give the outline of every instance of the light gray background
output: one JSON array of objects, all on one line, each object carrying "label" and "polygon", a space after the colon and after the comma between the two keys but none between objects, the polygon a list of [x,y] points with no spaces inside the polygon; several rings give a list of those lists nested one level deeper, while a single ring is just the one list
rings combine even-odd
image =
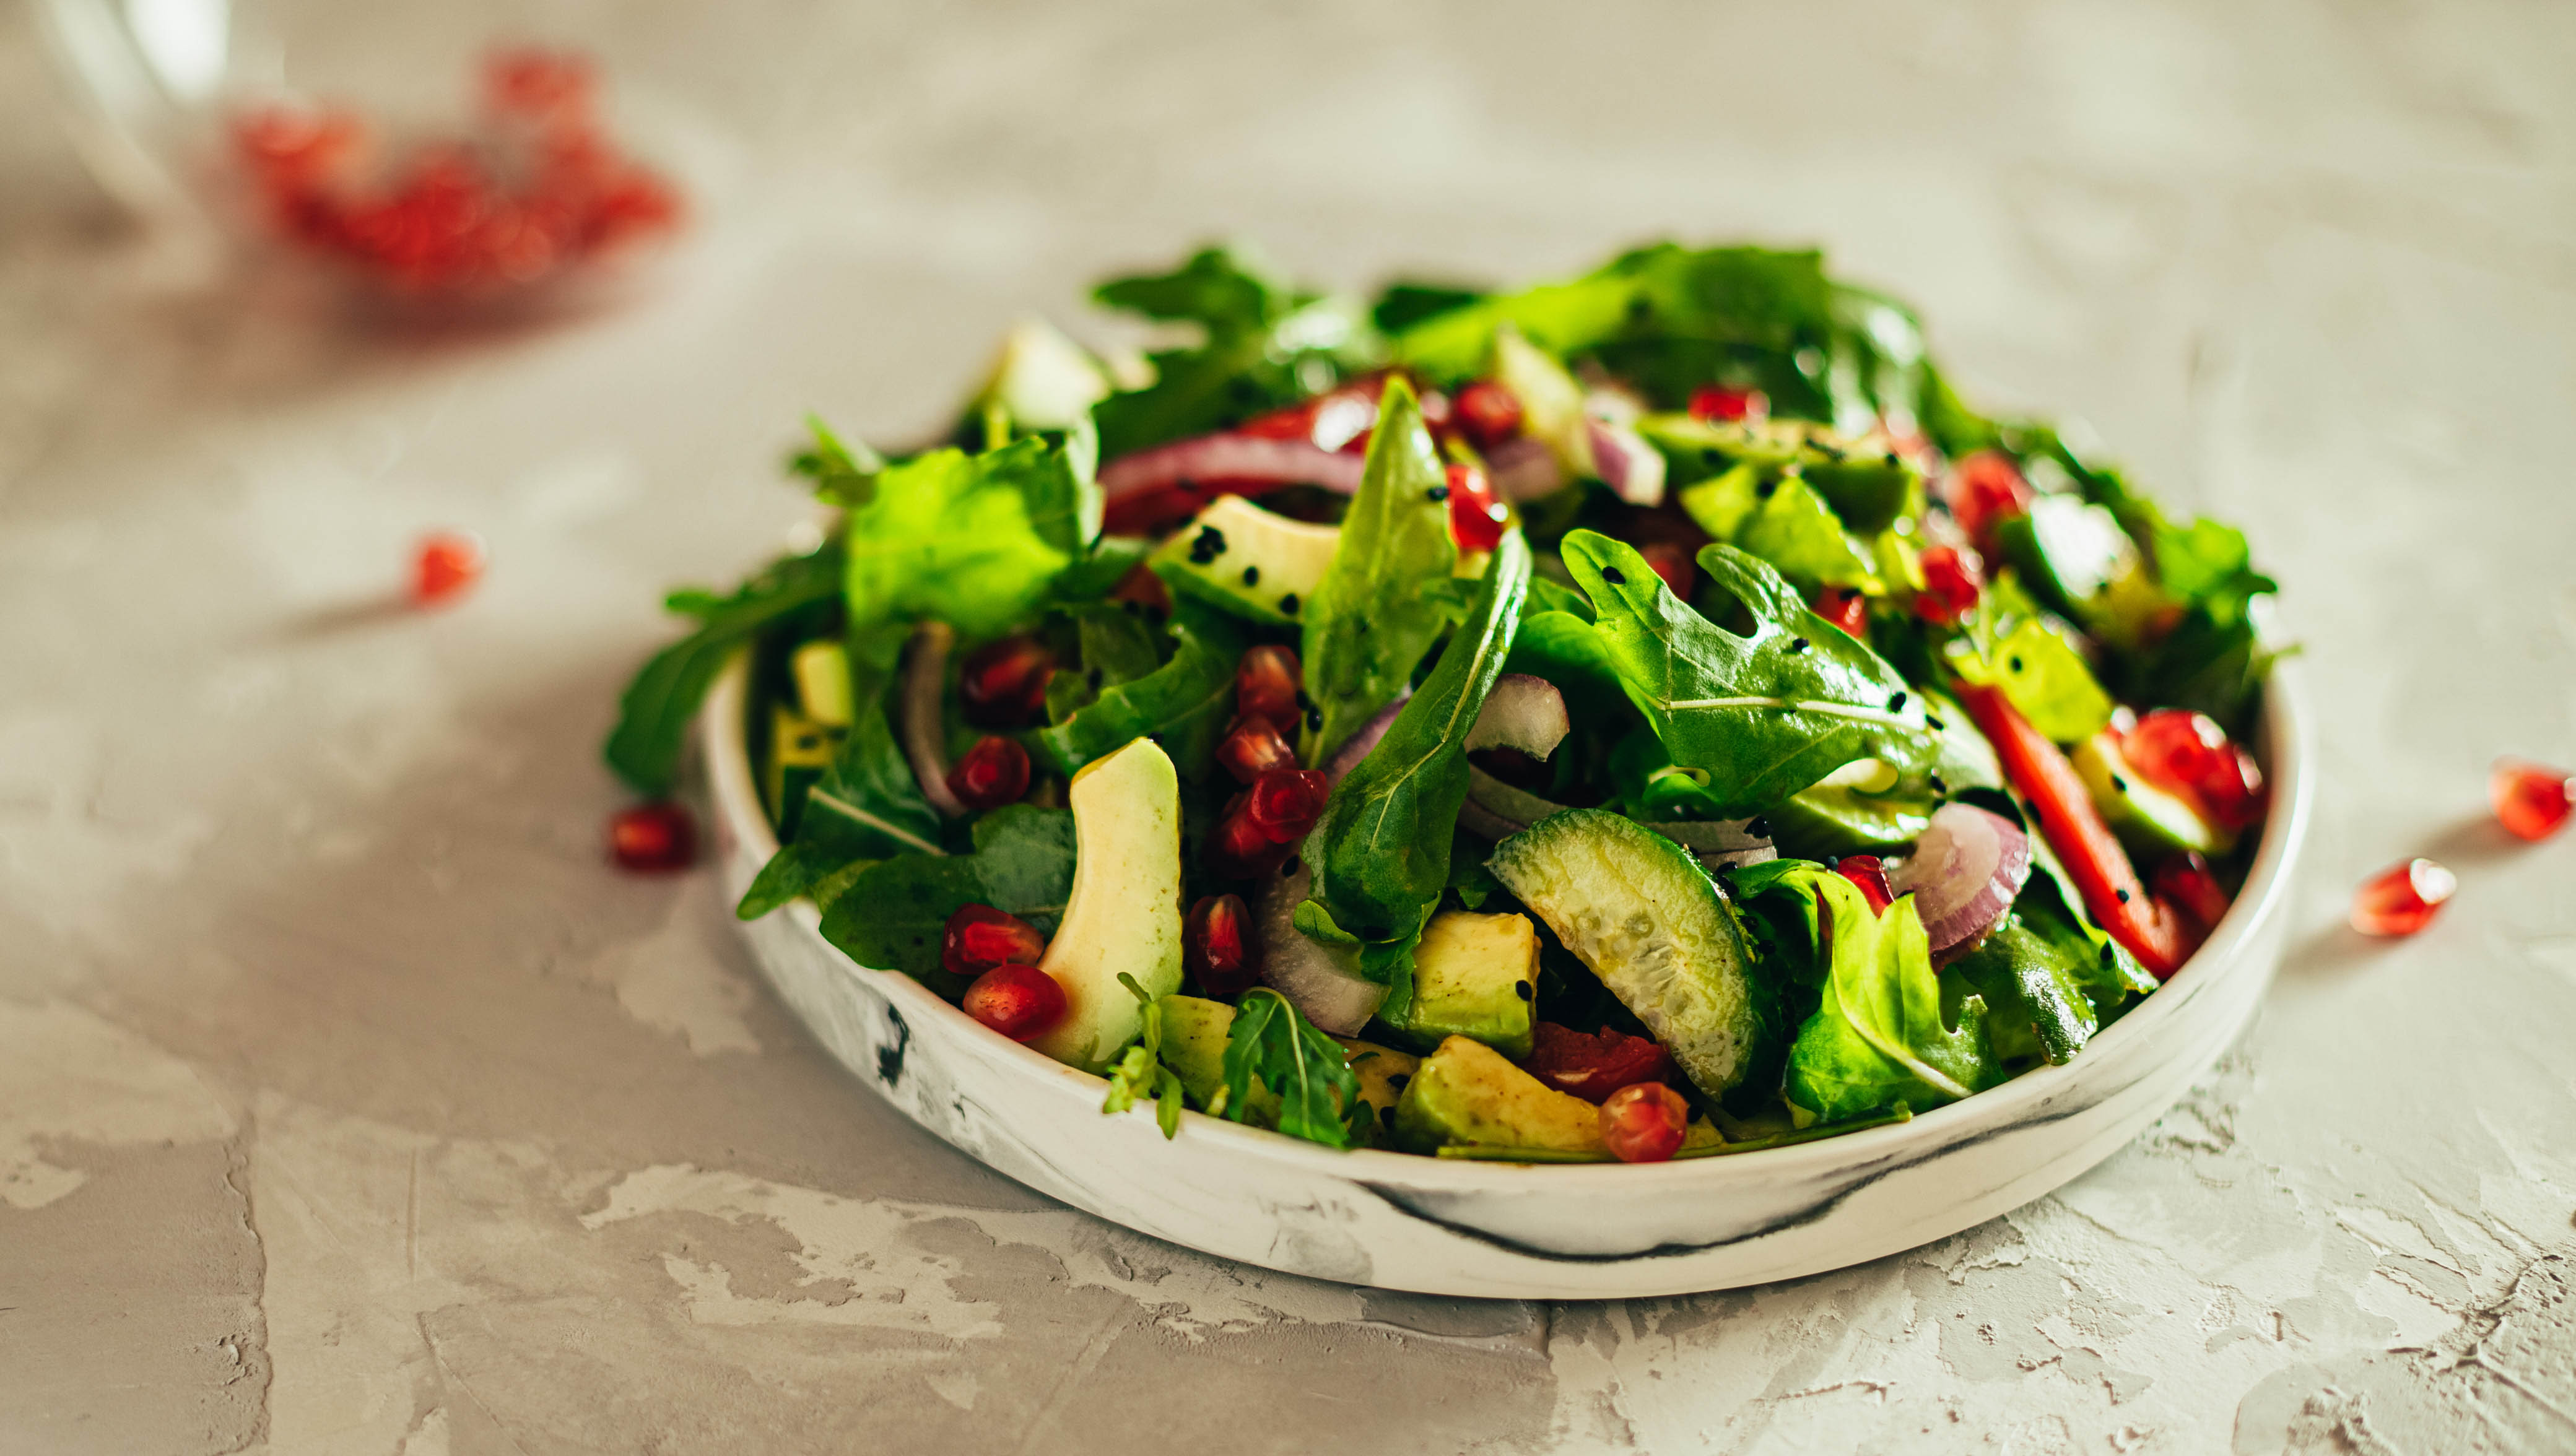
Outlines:
[{"label": "light gray background", "polygon": [[[588,37],[710,202],[668,289],[610,318],[498,338],[369,338],[182,286],[91,189],[60,139],[26,20],[0,7],[0,1450],[121,1452],[1414,1450],[2436,1452],[2576,1449],[2576,836],[2525,849],[2483,823],[2486,762],[2501,750],[2576,760],[2576,518],[2567,433],[2576,362],[2576,11],[2535,5],[1956,6],[959,4],[663,3],[543,5],[523,26]],[[1799,1284],[1690,1299],[1544,1307],[1382,1296],[1223,1266],[1054,1208],[920,1135],[829,1064],[752,978],[706,875],[642,882],[603,869],[598,830],[621,796],[593,757],[619,681],[666,632],[657,592],[753,564],[811,512],[773,467],[805,409],[890,440],[930,424],[1015,314],[1079,323],[1084,282],[1230,231],[1335,284],[1411,264],[1509,276],[1569,268],[1652,233],[1826,242],[1841,268],[1912,296],[1980,395],[2083,415],[2163,493],[2246,524],[2281,580],[2321,722],[2323,786],[2291,958],[2259,1027],[2158,1130],[2056,1196],[1931,1248]],[[2372,946],[2339,926],[2352,883],[2419,850],[2462,872],[2459,902],[2418,941]],[[470,602],[433,618],[377,610],[417,532],[449,525],[489,536],[494,570]],[[489,12],[390,7],[420,75],[452,78]]]}]

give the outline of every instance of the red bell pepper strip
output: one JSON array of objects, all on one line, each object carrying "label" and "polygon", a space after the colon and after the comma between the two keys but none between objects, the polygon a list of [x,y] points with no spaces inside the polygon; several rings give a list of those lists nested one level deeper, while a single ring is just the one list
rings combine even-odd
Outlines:
[{"label": "red bell pepper strip", "polygon": [[1999,687],[1959,683],[1956,696],[1996,750],[2009,783],[2032,805],[2045,838],[2073,879],[2091,918],[2161,980],[2172,976],[2194,948],[2176,914],[2148,894],[2124,850],[2093,803],[2083,781],[2063,752],[2028,723]]}]

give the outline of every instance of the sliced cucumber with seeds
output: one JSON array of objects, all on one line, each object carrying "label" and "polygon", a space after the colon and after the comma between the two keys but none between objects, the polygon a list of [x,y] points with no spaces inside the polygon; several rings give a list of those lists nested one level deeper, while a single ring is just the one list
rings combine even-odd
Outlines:
[{"label": "sliced cucumber with seeds", "polygon": [[1753,1062],[1765,1028],[1743,934],[1708,873],[1687,849],[1618,814],[1574,808],[1552,816],[1499,844],[1488,866],[1500,882],[1549,925],[1561,941],[1669,1049],[1694,1084],[1714,1098],[1734,1086]]}]

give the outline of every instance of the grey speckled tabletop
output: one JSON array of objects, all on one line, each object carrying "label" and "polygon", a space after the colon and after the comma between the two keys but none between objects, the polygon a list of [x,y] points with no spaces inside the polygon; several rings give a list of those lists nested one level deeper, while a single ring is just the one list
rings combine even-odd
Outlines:
[{"label": "grey speckled tabletop", "polygon": [[[369,338],[183,287],[91,188],[57,135],[31,27],[0,8],[0,1448],[15,1452],[1278,1451],[2466,1452],[2576,1450],[2576,835],[2526,849],[2484,821],[2485,766],[2500,751],[2576,760],[2576,508],[2566,439],[2576,369],[2576,12],[2528,5],[1961,6],[956,4],[935,8],[550,0],[518,23],[585,34],[686,156],[710,210],[666,289],[613,316],[500,338]],[[656,592],[756,561],[809,511],[773,468],[803,410],[891,439],[929,423],[1014,315],[1071,306],[1093,275],[1236,232],[1313,277],[1353,285],[1406,264],[1528,275],[1662,232],[1825,242],[1845,269],[1916,298],[1972,386],[2083,417],[2163,492],[2245,523],[2280,580],[2322,722],[2323,794],[2289,959],[2262,1022],[2158,1129],[2058,1194],[1933,1247],[1796,1284],[1696,1298],[1554,1307],[1387,1296],[1231,1268],[1055,1208],[928,1140],[828,1063],[755,980],[707,876],[640,882],[603,869],[597,834],[619,794],[593,756],[619,679],[664,632]],[[2368,945],[2340,926],[2359,876],[2428,849],[2462,872],[2460,900],[2419,940]],[[495,569],[466,605],[432,618],[374,611],[416,532],[453,524],[490,538]],[[490,16],[436,6],[460,44]]]}]

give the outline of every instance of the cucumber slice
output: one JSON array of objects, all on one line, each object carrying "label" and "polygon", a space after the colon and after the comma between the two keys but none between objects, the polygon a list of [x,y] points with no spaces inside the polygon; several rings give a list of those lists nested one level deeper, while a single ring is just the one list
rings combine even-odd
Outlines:
[{"label": "cucumber slice", "polygon": [[1575,808],[1552,816],[1500,844],[1487,865],[1501,883],[1548,924],[1558,937],[1667,1047],[1696,1086],[1714,1098],[1741,1081],[1766,1030],[1741,930],[1706,870],[1687,849],[1618,814]]}]

